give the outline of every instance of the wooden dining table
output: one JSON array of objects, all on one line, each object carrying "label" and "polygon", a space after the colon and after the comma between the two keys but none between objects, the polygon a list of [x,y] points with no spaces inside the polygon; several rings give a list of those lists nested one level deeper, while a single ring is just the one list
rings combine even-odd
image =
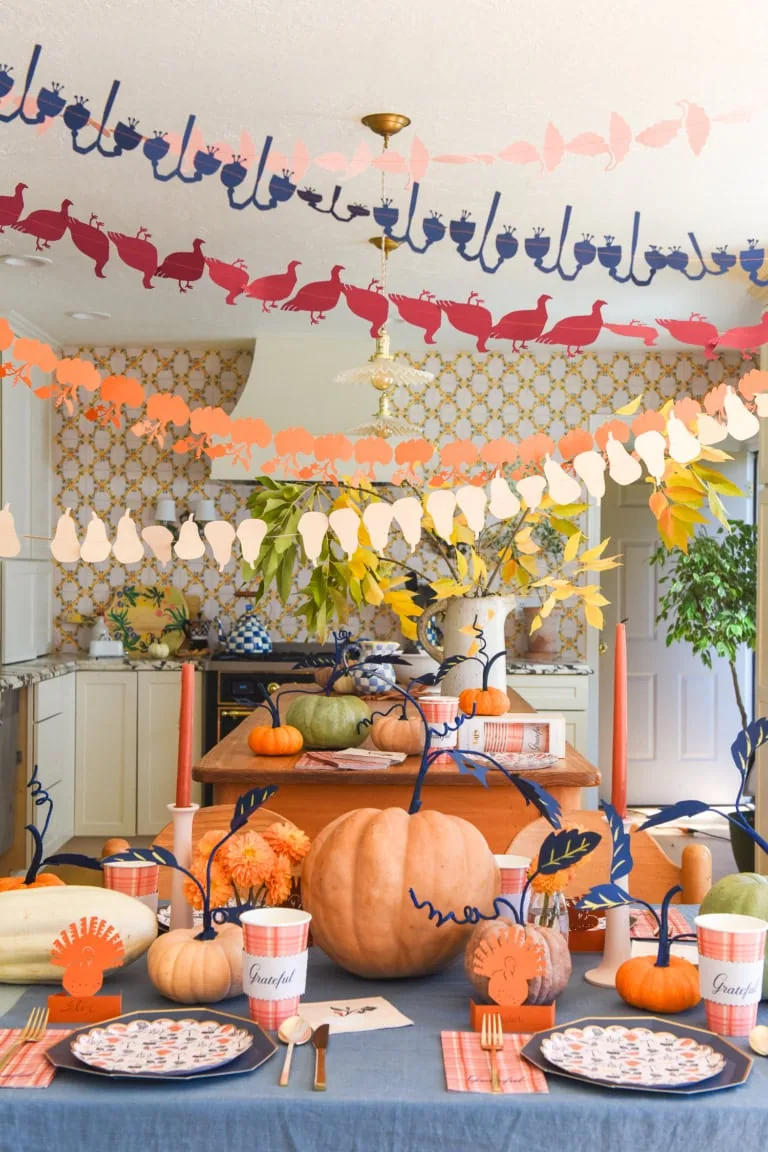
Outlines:
[{"label": "wooden dining table", "polygon": [[[265,709],[253,713],[193,766],[193,779],[212,786],[213,804],[231,804],[247,789],[274,784],[280,789],[268,804],[314,838],[325,825],[343,813],[358,808],[409,807],[421,761],[414,755],[384,770],[320,768],[307,769],[296,766],[301,754],[280,757],[256,755],[249,749],[248,734],[254,726],[272,723]],[[456,765],[435,764],[429,770],[422,791],[422,806],[465,818],[483,833],[493,852],[503,853],[517,832],[540,814],[499,771],[487,772],[485,788],[473,777],[460,773]],[[582,808],[582,790],[600,784],[600,771],[568,743],[565,756],[553,767],[519,772],[522,777],[537,781],[566,809]],[[535,714],[535,710],[512,690],[508,691],[511,712]],[[280,714],[283,718],[292,698],[291,686],[283,686],[279,693]]]}]

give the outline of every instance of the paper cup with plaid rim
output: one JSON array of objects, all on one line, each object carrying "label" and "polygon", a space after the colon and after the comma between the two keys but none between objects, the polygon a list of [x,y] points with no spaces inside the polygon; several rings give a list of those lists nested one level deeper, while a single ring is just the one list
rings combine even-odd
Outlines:
[{"label": "paper cup with plaid rim", "polygon": [[[419,702],[425,717],[430,727],[442,728],[446,723],[454,725],[458,714],[458,697],[435,695],[423,695]],[[443,736],[432,735],[430,746],[433,751],[440,748],[455,748],[457,744],[457,731],[452,731]],[[435,758],[434,764],[452,763],[451,757],[445,755],[441,755]]]},{"label": "paper cup with plaid rim", "polygon": [[531,861],[528,857],[516,855],[495,855],[494,858],[500,873],[500,895],[513,905],[522,919],[521,898]]},{"label": "paper cup with plaid rim", "polygon": [[243,932],[244,949],[243,958],[243,990],[248,997],[250,1018],[263,1027],[275,1030],[286,1019],[297,1014],[300,998],[305,991],[307,964],[308,933],[311,915],[305,911],[282,907],[252,909],[240,915]]},{"label": "paper cup with plaid rim", "polygon": [[148,861],[117,861],[103,864],[104,887],[121,892],[137,899],[149,907],[156,913],[158,904],[159,865]]},{"label": "paper cup with plaid rim", "polygon": [[762,988],[767,923],[755,917],[727,913],[717,914],[703,914],[695,918],[698,939],[700,988],[705,1005],[707,1024],[711,1030],[721,1035],[746,1036],[755,1025]]}]

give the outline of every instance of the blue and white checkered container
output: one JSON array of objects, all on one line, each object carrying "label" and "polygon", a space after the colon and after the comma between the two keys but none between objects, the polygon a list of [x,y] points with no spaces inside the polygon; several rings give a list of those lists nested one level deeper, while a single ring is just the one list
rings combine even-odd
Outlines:
[{"label": "blue and white checkered container", "polygon": [[272,653],[272,643],[268,630],[258,618],[251,606],[247,605],[246,610],[227,637],[226,648],[229,653],[245,656],[252,656]]},{"label": "blue and white checkered container", "polygon": [[360,652],[361,665],[353,668],[351,674],[356,694],[364,696],[382,695],[390,691],[396,679],[395,667],[390,664],[382,664],[366,663],[366,657],[377,655],[393,655],[400,651],[400,644],[395,642],[372,640],[359,640],[354,645]]}]

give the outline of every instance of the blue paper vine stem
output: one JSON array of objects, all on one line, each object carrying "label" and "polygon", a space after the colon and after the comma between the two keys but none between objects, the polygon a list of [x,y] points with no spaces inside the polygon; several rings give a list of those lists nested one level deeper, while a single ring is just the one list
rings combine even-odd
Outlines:
[{"label": "blue paper vine stem", "polygon": [[[290,172],[270,175],[267,199],[258,197],[274,136],[265,134],[251,194],[240,200],[234,193],[250,174],[239,156],[224,164],[212,147],[197,150],[192,158],[192,174],[182,171],[197,119],[193,113],[187,116],[178,160],[167,172],[160,169],[171,148],[164,130],[146,136],[137,131],[137,120],[127,116],[112,129],[107,129],[122,83],[116,79],[111,82],[94,138],[83,144],[81,139],[93,126],[92,114],[83,96],[68,104],[60,82],[41,87],[36,94],[37,110],[33,116],[26,111],[43,48],[35,43],[14,110],[0,113],[0,123],[20,122],[35,127],[61,116],[70,134],[73,151],[79,155],[97,154],[109,160],[139,151],[149,163],[154,180],[164,183],[176,180],[185,185],[198,184],[216,175],[225,189],[229,208],[240,211],[251,206],[261,212],[274,210],[296,197],[311,210],[345,224],[372,216],[383,232],[419,256],[448,238],[464,261],[475,263],[485,274],[494,274],[521,250],[513,227],[506,225],[493,236],[496,257],[485,256],[502,202],[501,190],[492,192],[479,249],[469,252],[478,226],[465,211],[445,225],[434,209],[422,217],[420,238],[412,234],[423,188],[418,180],[412,183],[404,231],[396,231],[402,212],[390,199],[372,208],[352,202],[337,210],[345,187],[336,183],[328,199],[312,187],[297,188]],[[602,267],[613,281],[647,288],[661,269],[675,271],[692,281],[725,274],[738,263],[756,287],[768,284],[759,274],[766,252],[751,239],[736,257],[722,244],[711,251],[711,267],[706,264],[694,231],[687,234],[697,266],[695,273],[688,268],[690,254],[675,246],[665,252],[651,243],[642,255],[648,270],[641,274],[636,268],[640,237],[641,212],[633,211],[628,269],[620,271],[624,257],[622,245],[609,236],[599,247],[592,243],[594,228],[572,244],[572,261],[564,259],[573,212],[573,205],[564,206],[556,258],[546,264],[552,239],[539,227],[523,240],[523,251],[540,273],[557,275],[565,282],[574,281],[587,266]],[[0,66],[0,97],[11,94],[16,86],[11,66]],[[110,148],[103,142],[110,135]]]}]

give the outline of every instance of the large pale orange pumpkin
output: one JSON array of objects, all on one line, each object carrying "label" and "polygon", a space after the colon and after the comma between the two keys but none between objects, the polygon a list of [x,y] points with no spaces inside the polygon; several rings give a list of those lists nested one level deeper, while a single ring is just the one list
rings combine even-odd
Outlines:
[{"label": "large pale orange pumpkin", "polygon": [[461,951],[472,928],[451,923],[438,927],[425,910],[415,908],[408,894],[412,887],[420,901],[428,900],[443,913],[453,909],[459,918],[468,904],[488,914],[499,890],[497,865],[483,836],[473,825],[458,817],[424,809],[411,816],[403,808],[365,809],[345,813],[324,828],[315,839],[302,869],[302,903],[312,915],[313,941],[345,969],[360,976],[383,979],[424,975],[440,969]]},{"label": "large pale orange pumpkin", "polygon": [[174,929],[156,938],[147,954],[148,974],[154,986],[167,998],[183,1004],[205,1004],[242,995],[242,930],[239,925],[226,924],[216,929],[216,936],[207,940],[196,939],[200,929]]},{"label": "large pale orange pumpkin", "polygon": [[543,962],[541,973],[527,980],[527,994],[523,1002],[527,1004],[548,1004],[553,1002],[566,986],[572,971],[571,957],[566,939],[559,930],[528,924],[519,927],[512,919],[500,917],[494,920],[482,922],[475,927],[467,943],[465,954],[465,972],[476,993],[482,1001],[490,1001],[488,976],[478,975],[473,969],[473,962],[476,949],[483,942],[491,942],[511,929],[524,933],[526,940],[541,946]]}]

